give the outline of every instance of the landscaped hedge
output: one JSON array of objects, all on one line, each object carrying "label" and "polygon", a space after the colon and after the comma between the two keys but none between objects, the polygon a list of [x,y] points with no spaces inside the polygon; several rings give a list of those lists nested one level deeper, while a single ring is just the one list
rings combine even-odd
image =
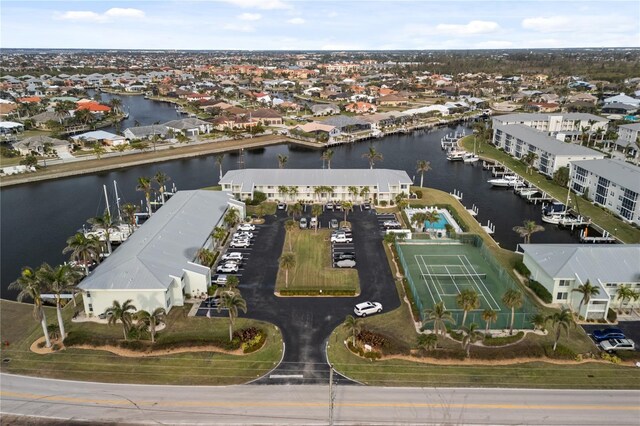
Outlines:
[{"label": "landscaped hedge", "polygon": [[612,323],[615,323],[617,320],[617,314],[614,309],[609,308],[608,311],[607,316],[607,320]]},{"label": "landscaped hedge", "polygon": [[518,273],[526,278],[528,278],[531,276],[531,272],[523,262],[523,261],[520,260],[515,263],[514,268]]},{"label": "landscaped hedge", "polygon": [[318,290],[302,289],[284,289],[280,290],[280,296],[354,296],[356,292],[352,289],[330,289],[322,290],[322,293]]},{"label": "landscaped hedge", "polygon": [[486,346],[502,346],[514,343],[520,341],[524,337],[524,333],[525,332],[521,331],[514,335],[501,337],[492,337],[488,334],[483,340],[483,344]]},{"label": "landscaped hedge", "polygon": [[552,303],[552,295],[543,285],[538,282],[534,280],[530,280],[528,286],[543,302],[548,303]]}]

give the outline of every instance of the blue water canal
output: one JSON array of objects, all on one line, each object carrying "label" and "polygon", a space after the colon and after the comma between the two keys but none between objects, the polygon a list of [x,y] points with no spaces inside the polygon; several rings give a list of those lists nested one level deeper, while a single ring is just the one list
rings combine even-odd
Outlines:
[{"label": "blue water canal", "polygon": [[[121,202],[141,203],[143,194],[135,191],[136,181],[139,176],[151,176],[160,170],[169,175],[180,189],[194,189],[218,184],[218,172],[213,155],[190,159],[178,160],[103,173],[9,187],[0,191],[0,230],[1,294],[3,298],[14,298],[15,294],[7,290],[9,283],[16,279],[23,265],[36,267],[44,261],[55,265],[68,259],[62,254],[66,239],[77,231],[88,218],[101,214],[105,208],[102,186],[107,185],[112,192],[114,180],[118,184]],[[455,189],[463,193],[463,204],[470,208],[474,203],[479,209],[478,219],[484,224],[489,220],[496,225],[495,239],[504,247],[513,250],[522,239],[511,229],[529,218],[540,222],[540,206],[528,204],[509,190],[492,188],[486,181],[490,178],[489,172],[483,170],[480,164],[472,165],[447,161],[439,143],[442,136],[463,127],[437,129],[406,135],[394,135],[375,140],[371,143],[385,158],[375,167],[406,170],[418,185],[421,177],[415,171],[417,159],[430,160],[433,170],[425,174],[424,184],[450,193]],[[286,145],[246,151],[244,158],[245,168],[277,168],[279,153],[289,156],[287,168],[296,169],[319,168],[323,166],[319,151]],[[141,95],[121,98],[130,113],[130,120],[138,120],[142,126],[158,121],[164,122],[177,117],[172,105],[146,100]],[[367,168],[369,163],[362,156],[370,145],[369,141],[335,147],[331,168]],[[577,242],[577,235],[545,224],[546,231],[533,235],[533,243],[562,243]],[[237,151],[224,155],[223,170],[238,168]]]}]

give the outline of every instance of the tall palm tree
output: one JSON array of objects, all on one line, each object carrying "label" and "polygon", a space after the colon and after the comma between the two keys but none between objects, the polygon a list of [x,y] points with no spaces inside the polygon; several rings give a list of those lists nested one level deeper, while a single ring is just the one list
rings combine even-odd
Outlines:
[{"label": "tall palm tree", "polygon": [[512,335],[513,333],[513,327],[515,316],[515,309],[520,308],[523,304],[523,296],[521,292],[515,289],[508,289],[502,297],[502,301],[504,305],[511,309],[511,313],[510,328],[509,334]]},{"label": "tall palm tree", "polygon": [[135,318],[141,326],[141,329],[145,331],[149,331],[152,343],[155,343],[156,327],[160,323],[164,320],[166,316],[166,312],[164,308],[158,307],[151,313],[147,311],[143,310],[136,312]]},{"label": "tall palm tree", "polygon": [[425,215],[424,218],[430,225],[432,225],[440,220],[440,216],[438,212],[434,210],[432,211],[427,211],[427,212],[423,214]]},{"label": "tall palm tree", "polygon": [[312,207],[311,212],[313,217],[314,216],[316,219],[315,232],[317,233],[319,221],[318,218],[321,213],[322,215],[323,210],[322,206],[318,204],[314,204]]},{"label": "tall palm tree", "polygon": [[424,225],[427,220],[427,216],[426,213],[420,212],[413,214],[411,218],[413,224],[414,222],[415,226],[415,228],[419,233],[424,227]]},{"label": "tall palm tree", "polygon": [[229,228],[233,227],[240,222],[240,214],[237,208],[232,207],[228,209],[228,210],[224,216],[223,221],[227,226]]},{"label": "tall palm tree", "polygon": [[132,303],[132,299],[128,299],[122,304],[116,300],[114,300],[112,306],[106,309],[105,313],[107,314],[109,325],[115,325],[119,321],[122,323],[124,339],[128,340],[128,332],[132,324],[133,314],[137,309]]},{"label": "tall palm tree", "polygon": [[218,305],[218,312],[220,312],[222,308],[228,309],[229,325],[229,337],[231,342],[233,339],[233,326],[238,315],[240,309],[245,313],[247,312],[247,304],[245,300],[238,291],[224,291],[220,298],[220,302]]},{"label": "tall palm tree", "polygon": [[99,261],[99,256],[101,244],[95,235],[87,237],[84,233],[78,232],[66,240],[67,245],[62,252],[64,254],[71,252],[72,259],[79,263],[81,262],[85,271],[85,275],[88,275],[89,271],[88,269],[92,259]]},{"label": "tall palm tree", "polygon": [[237,276],[235,275],[229,275],[227,278],[226,287],[227,289],[235,291],[239,285],[239,280]]},{"label": "tall palm tree", "polygon": [[278,167],[281,169],[285,168],[286,165],[288,161],[288,156],[280,154],[278,156]]},{"label": "tall palm tree", "polygon": [[296,226],[295,221],[293,220],[287,220],[284,225],[286,232],[288,236],[289,246],[290,251],[292,251],[292,235],[291,235],[294,230]]},{"label": "tall palm tree", "polygon": [[281,269],[282,267],[285,271],[285,285],[287,289],[288,287],[289,270],[295,268],[296,262],[295,254],[291,252],[287,253],[283,253],[279,260]]},{"label": "tall palm tree", "polygon": [[480,308],[480,301],[478,293],[471,289],[463,289],[456,297],[456,303],[459,308],[463,309],[463,317],[461,327],[464,327],[468,313],[469,311]]},{"label": "tall palm tree", "polygon": [[370,188],[368,186],[364,186],[360,191],[360,195],[364,200],[368,196],[370,192]]},{"label": "tall palm tree", "polygon": [[331,169],[331,163],[334,152],[332,149],[327,149],[322,153],[321,158],[322,160],[327,162],[327,168],[330,169]]},{"label": "tall palm tree", "polygon": [[151,193],[153,190],[151,183],[151,177],[138,177],[136,191],[144,192],[148,211],[149,215],[153,214],[152,213],[151,202]]},{"label": "tall palm tree", "polygon": [[289,188],[285,185],[281,185],[277,187],[278,193],[278,194],[283,197],[283,201],[286,201],[286,194],[287,196],[289,192]]},{"label": "tall palm tree", "polygon": [[446,322],[453,323],[454,321],[451,312],[447,311],[446,307],[445,307],[443,302],[440,302],[435,305],[433,309],[426,309],[424,312],[424,318],[422,326],[423,330],[428,322],[433,322],[433,330],[435,334],[441,333],[442,335],[446,334]]},{"label": "tall palm tree", "polygon": [[223,176],[223,172],[222,165],[224,158],[224,154],[218,154],[216,155],[215,156],[215,162],[219,169],[219,179],[221,180]]},{"label": "tall palm tree", "polygon": [[526,244],[530,243],[531,238],[532,234],[546,230],[543,226],[537,224],[532,220],[526,220],[523,222],[523,226],[519,226],[513,227],[513,231],[518,233],[522,237],[524,238],[524,243]]},{"label": "tall palm tree", "polygon": [[360,333],[362,329],[362,325],[360,320],[352,315],[346,315],[344,323],[343,321],[343,326],[348,334],[351,336],[352,344],[355,348],[356,342],[356,336]]},{"label": "tall palm tree", "polygon": [[163,206],[165,202],[164,191],[165,193],[165,186],[164,188],[165,183],[171,180],[171,178],[166,174],[161,171],[159,171],[154,175],[154,179],[153,177],[154,182],[158,184],[159,188],[159,192],[161,196],[161,199]]},{"label": "tall palm tree", "polygon": [[558,341],[561,336],[563,330],[565,329],[567,336],[569,332],[569,328],[575,325],[572,314],[570,310],[565,308],[561,311],[547,317],[547,321],[551,322],[553,327],[555,331],[555,337],[554,341],[553,350],[554,352],[556,350]]},{"label": "tall palm tree", "polygon": [[424,173],[429,171],[433,169],[432,168],[429,161],[422,160],[418,160],[417,163],[417,172],[421,174],[420,187],[423,187],[423,181]]},{"label": "tall palm tree", "polygon": [[539,330],[537,329],[543,330],[547,322],[547,318],[541,313],[537,312],[531,319],[531,323],[534,327],[534,330]]},{"label": "tall palm tree", "polygon": [[576,288],[571,291],[576,292],[583,294],[579,304],[578,311],[578,315],[580,315],[582,304],[588,305],[590,301],[592,296],[597,296],[599,293],[599,287],[592,285],[588,279],[583,285],[580,285]]},{"label": "tall palm tree", "polygon": [[301,215],[303,209],[302,205],[298,202],[290,206],[288,210],[291,213],[294,220],[296,219],[296,215]]},{"label": "tall palm tree", "polygon": [[212,238],[216,241],[216,246],[222,242],[222,241],[226,235],[227,231],[223,228],[218,226],[216,226],[211,234]]},{"label": "tall palm tree", "polygon": [[383,161],[383,155],[376,150],[373,146],[370,146],[368,152],[367,152],[361,156],[367,159],[369,163],[370,169],[373,169],[374,165],[376,161]]},{"label": "tall palm tree", "polygon": [[59,102],[55,105],[54,110],[54,114],[58,117],[60,125],[61,123],[62,125],[63,120],[68,114],[69,112],[68,105],[63,102]]},{"label": "tall palm tree", "polygon": [[349,194],[353,197],[352,201],[356,201],[360,191],[359,190],[357,186],[349,186],[348,189]]},{"label": "tall palm tree", "polygon": [[479,325],[475,323],[471,323],[468,327],[463,327],[462,330],[464,335],[461,342],[463,348],[466,352],[467,359],[470,356],[470,350],[471,344],[480,339],[482,334],[477,330]]},{"label": "tall palm tree", "polygon": [[292,186],[288,187],[288,193],[291,198],[292,201],[296,201],[298,194],[299,196],[299,191],[297,186]]},{"label": "tall palm tree", "polygon": [[530,152],[526,154],[526,155],[522,157],[522,161],[527,165],[527,173],[530,174],[531,172],[536,159],[539,158],[537,154],[533,152]]},{"label": "tall palm tree", "polygon": [[488,308],[483,311],[482,315],[482,319],[484,320],[486,325],[485,330],[485,334],[488,335],[490,326],[493,321],[494,323],[497,319],[497,312],[490,308]]},{"label": "tall palm tree", "polygon": [[48,331],[46,316],[43,306],[41,295],[44,288],[43,284],[37,275],[35,270],[29,267],[23,267],[20,277],[9,285],[9,290],[19,290],[16,300],[20,302],[27,298],[31,298],[34,304],[33,315],[34,319],[40,322],[45,339],[45,346],[50,349],[51,343]]},{"label": "tall palm tree", "polygon": [[122,101],[118,98],[113,98],[112,100],[111,98],[110,104],[111,108],[116,112],[120,112],[121,111]]},{"label": "tall palm tree", "polygon": [[342,203],[341,201],[341,206],[344,213],[344,222],[347,222],[347,216],[353,207],[353,205],[351,202],[347,201],[343,201]]},{"label": "tall palm tree", "polygon": [[62,313],[62,295],[70,292],[73,295],[75,288],[80,276],[77,270],[67,264],[62,264],[54,268],[44,262],[37,271],[36,274],[38,278],[42,283],[44,288],[55,296],[57,318],[61,337],[64,341],[66,334]]},{"label": "tall palm tree", "polygon": [[125,221],[126,221],[129,227],[129,232],[132,233],[135,226],[135,213],[139,212],[139,208],[137,205],[130,203],[126,203],[121,206],[121,210],[125,217]]},{"label": "tall palm tree", "polygon": [[623,309],[627,303],[632,299],[636,300],[639,298],[640,294],[632,289],[629,285],[619,285],[617,292],[617,297],[616,299],[620,301],[620,305]]},{"label": "tall palm tree", "polygon": [[88,219],[88,223],[100,229],[104,230],[105,240],[105,245],[107,249],[107,253],[110,254],[112,251],[111,241],[110,240],[111,230],[117,230],[116,224],[109,212],[105,211],[103,215]]},{"label": "tall palm tree", "polygon": [[201,265],[206,266],[210,268],[212,267],[215,261],[215,256],[214,252],[210,250],[205,248],[202,248],[197,251],[196,256],[196,257],[198,261]]}]

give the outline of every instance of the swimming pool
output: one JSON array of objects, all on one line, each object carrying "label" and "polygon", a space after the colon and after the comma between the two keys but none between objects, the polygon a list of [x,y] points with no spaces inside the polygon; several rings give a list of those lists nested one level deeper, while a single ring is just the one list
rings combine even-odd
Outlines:
[{"label": "swimming pool", "polygon": [[437,222],[431,223],[427,221],[424,222],[424,225],[425,229],[429,229],[444,230],[449,223],[446,218],[443,214],[439,214],[439,218]]}]

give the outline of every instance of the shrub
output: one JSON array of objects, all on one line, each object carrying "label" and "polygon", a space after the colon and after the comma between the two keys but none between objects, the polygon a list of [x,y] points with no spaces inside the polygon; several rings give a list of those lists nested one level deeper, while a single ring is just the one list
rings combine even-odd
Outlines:
[{"label": "shrub", "polygon": [[525,332],[521,331],[514,335],[501,337],[492,337],[488,334],[483,340],[483,344],[486,346],[502,346],[514,343],[520,341],[524,337],[524,333]]},{"label": "shrub", "polygon": [[612,323],[615,323],[617,320],[617,313],[611,308],[609,308],[608,311],[607,316],[607,320]]},{"label": "shrub", "polygon": [[609,354],[605,352],[604,351],[601,355],[601,358],[604,360],[609,361],[615,364],[619,364],[621,363],[621,359],[617,356],[612,354]]},{"label": "shrub", "polygon": [[380,334],[364,329],[356,336],[358,340],[373,347],[380,348],[384,348],[382,347],[388,346],[388,339],[384,336]]},{"label": "shrub", "polygon": [[316,296],[320,295],[327,296],[354,296],[356,290],[352,289],[323,289],[322,293],[319,290],[301,289],[280,289],[280,295],[285,296]]},{"label": "shrub", "polygon": [[528,278],[532,275],[530,271],[524,263],[520,260],[518,261],[517,261],[514,267],[514,268],[518,273],[526,278]]},{"label": "shrub", "polygon": [[266,337],[264,333],[260,332],[251,339],[242,343],[241,345],[243,353],[250,353],[254,352],[258,350],[263,346],[265,341],[266,341]]},{"label": "shrub", "polygon": [[44,348],[46,344],[46,342],[44,341],[40,342],[37,345],[38,348]]},{"label": "shrub", "polygon": [[381,202],[380,200],[380,206],[382,207],[386,207],[388,203],[386,200],[382,200]]},{"label": "shrub", "polygon": [[129,340],[127,341],[123,341],[119,342],[119,346],[124,349],[126,349],[134,351],[145,351],[149,349],[149,343],[138,340]]},{"label": "shrub", "polygon": [[368,351],[368,352],[364,350],[363,346],[354,346],[350,340],[347,341],[347,346],[351,352],[367,359],[373,360],[378,359],[382,357],[381,353],[377,351]]},{"label": "shrub", "polygon": [[545,345],[544,349],[547,357],[551,358],[571,360],[575,359],[577,355],[574,351],[567,347],[561,344],[558,344],[555,351],[553,351],[553,345]]},{"label": "shrub", "polygon": [[52,346],[52,350],[55,351],[59,351],[61,349],[61,345],[57,343],[54,343]]},{"label": "shrub", "polygon": [[547,303],[551,303],[553,299],[551,294],[543,285],[538,282],[534,280],[529,280],[529,287],[543,302]]},{"label": "shrub", "polygon": [[423,194],[422,190],[415,190],[414,192],[416,195],[418,199],[422,199],[423,195]]}]

